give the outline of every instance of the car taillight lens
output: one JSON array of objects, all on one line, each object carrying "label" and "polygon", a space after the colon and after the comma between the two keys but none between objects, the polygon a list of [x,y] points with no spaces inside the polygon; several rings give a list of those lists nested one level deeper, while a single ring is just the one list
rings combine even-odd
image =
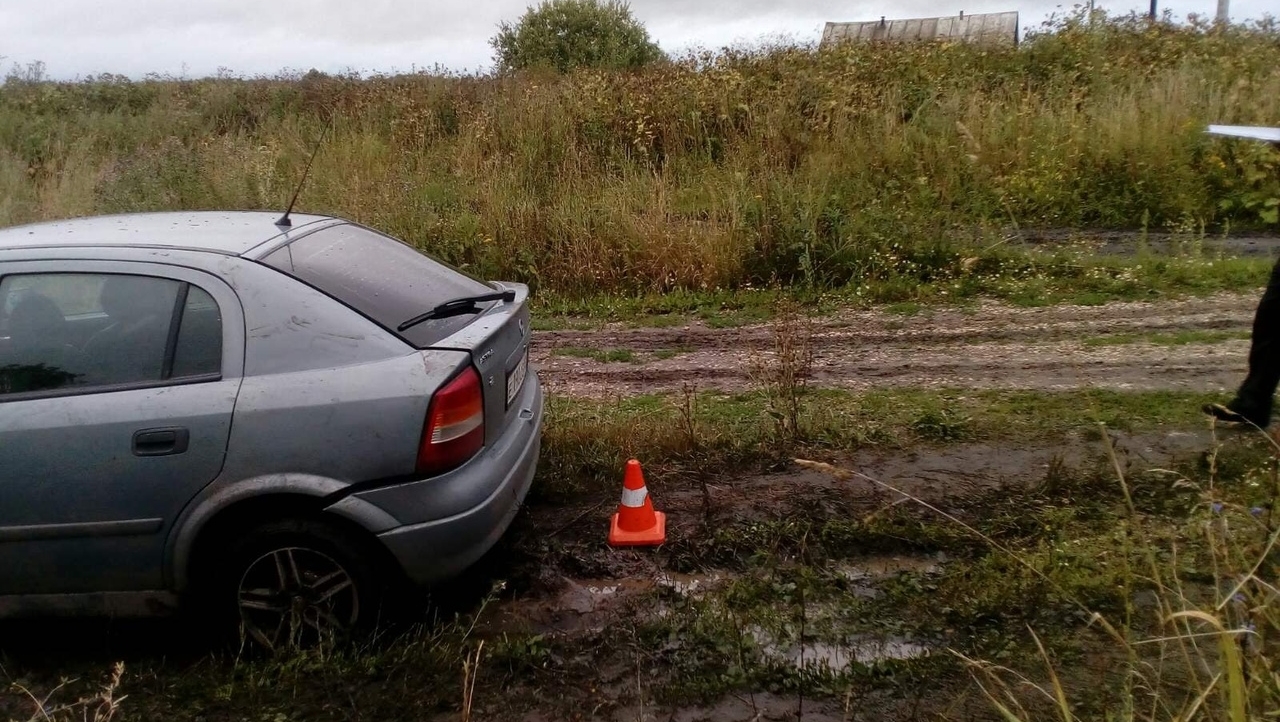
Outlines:
[{"label": "car taillight lens", "polygon": [[484,446],[484,419],[483,400],[479,375],[473,368],[468,367],[435,393],[430,404],[417,457],[417,474],[422,475],[439,474],[458,467],[472,457]]}]

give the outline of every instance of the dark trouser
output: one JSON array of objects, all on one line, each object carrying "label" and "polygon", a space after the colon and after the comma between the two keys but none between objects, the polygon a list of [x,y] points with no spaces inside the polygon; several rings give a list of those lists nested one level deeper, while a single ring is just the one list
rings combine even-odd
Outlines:
[{"label": "dark trouser", "polygon": [[1248,359],[1249,371],[1235,398],[1229,405],[1232,410],[1249,415],[1263,422],[1270,419],[1274,393],[1280,380],[1280,259],[1273,268],[1264,294],[1257,307],[1253,324],[1251,346]]}]

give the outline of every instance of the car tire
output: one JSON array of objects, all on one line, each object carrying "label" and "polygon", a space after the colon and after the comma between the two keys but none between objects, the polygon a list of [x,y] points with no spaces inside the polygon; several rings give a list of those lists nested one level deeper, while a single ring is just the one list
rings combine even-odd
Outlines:
[{"label": "car tire", "polygon": [[372,545],[340,525],[317,519],[297,518],[264,522],[228,541],[210,588],[225,631],[236,630],[235,637],[241,648],[253,648],[270,653],[346,643],[372,630],[378,621],[386,594],[386,574]]}]

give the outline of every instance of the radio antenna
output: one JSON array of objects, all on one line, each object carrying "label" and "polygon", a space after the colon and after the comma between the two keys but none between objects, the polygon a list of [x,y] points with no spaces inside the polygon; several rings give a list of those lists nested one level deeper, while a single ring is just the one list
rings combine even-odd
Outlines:
[{"label": "radio antenna", "polygon": [[335,113],[331,113],[317,140],[297,187],[283,215],[275,223],[276,227],[287,228],[292,226],[290,215],[308,176],[310,169],[325,136],[332,123]]}]

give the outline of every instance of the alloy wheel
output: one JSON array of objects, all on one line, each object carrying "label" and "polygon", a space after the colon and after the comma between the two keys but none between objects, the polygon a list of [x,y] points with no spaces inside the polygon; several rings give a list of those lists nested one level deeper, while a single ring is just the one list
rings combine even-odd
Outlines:
[{"label": "alloy wheel", "polygon": [[286,547],[267,552],[248,565],[238,585],[238,605],[244,634],[272,652],[288,647],[301,648],[342,638],[356,624],[360,614],[359,590],[353,577],[341,564],[322,552],[302,547]]}]

